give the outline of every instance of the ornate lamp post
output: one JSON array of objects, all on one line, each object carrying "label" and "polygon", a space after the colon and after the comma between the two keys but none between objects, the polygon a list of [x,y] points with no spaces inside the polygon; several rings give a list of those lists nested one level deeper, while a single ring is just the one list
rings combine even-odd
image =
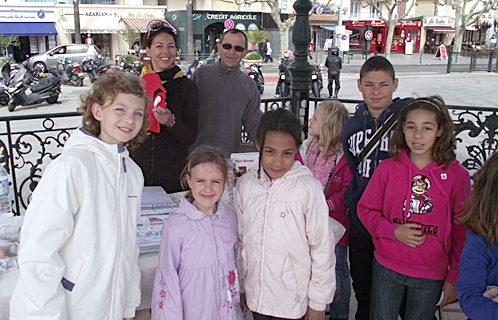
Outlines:
[{"label": "ornate lamp post", "polygon": [[291,110],[294,115],[299,116],[299,110],[301,102],[301,99],[308,99],[309,95],[309,84],[312,68],[307,59],[308,53],[308,46],[311,40],[309,17],[309,13],[312,7],[311,1],[307,0],[298,0],[294,3],[293,7],[296,13],[296,19],[293,30],[292,41],[295,47],[295,60],[291,66],[290,71],[292,75],[291,92]]}]

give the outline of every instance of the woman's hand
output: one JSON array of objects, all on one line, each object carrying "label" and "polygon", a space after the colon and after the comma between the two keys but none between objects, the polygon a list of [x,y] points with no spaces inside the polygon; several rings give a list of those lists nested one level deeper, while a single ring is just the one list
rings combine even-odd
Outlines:
[{"label": "woman's hand", "polygon": [[307,312],[305,316],[305,320],[324,320],[325,318],[325,310],[323,311],[317,311],[309,307],[308,308]]},{"label": "woman's hand", "polygon": [[161,124],[165,126],[171,127],[174,122],[175,117],[172,113],[168,108],[154,107],[153,109],[153,113],[157,121]]},{"label": "woman's hand", "polygon": [[407,223],[399,226],[395,230],[395,238],[402,243],[413,248],[419,246],[425,242],[426,236],[422,229],[422,225],[415,223]]}]

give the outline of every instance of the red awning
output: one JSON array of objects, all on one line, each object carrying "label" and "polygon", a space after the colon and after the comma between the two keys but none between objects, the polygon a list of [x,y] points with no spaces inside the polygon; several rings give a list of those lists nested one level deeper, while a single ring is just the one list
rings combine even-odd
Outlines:
[{"label": "red awning", "polygon": [[161,21],[166,24],[170,26],[175,32],[176,34],[176,29],[164,19],[160,19],[156,18],[155,19],[151,18],[122,18],[125,23],[133,29],[136,30],[140,31],[142,33],[146,33],[148,30],[149,23],[152,21]]},{"label": "red awning", "polygon": [[455,32],[455,30],[453,27],[443,26],[425,26],[426,29],[431,30],[436,33],[448,33]]}]

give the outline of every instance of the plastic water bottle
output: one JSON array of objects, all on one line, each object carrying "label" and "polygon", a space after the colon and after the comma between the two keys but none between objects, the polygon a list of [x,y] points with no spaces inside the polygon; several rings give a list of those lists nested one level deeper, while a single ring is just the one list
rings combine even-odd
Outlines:
[{"label": "plastic water bottle", "polygon": [[8,174],[4,167],[0,165],[0,214],[7,213],[11,213],[12,211],[11,203],[9,197],[9,181]]}]

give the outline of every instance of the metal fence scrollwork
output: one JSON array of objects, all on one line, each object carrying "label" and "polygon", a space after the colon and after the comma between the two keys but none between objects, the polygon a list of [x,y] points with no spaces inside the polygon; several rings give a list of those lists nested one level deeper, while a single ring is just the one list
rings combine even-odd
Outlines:
[{"label": "metal fence scrollwork", "polygon": [[465,168],[470,171],[471,177],[477,171],[498,147],[497,133],[498,125],[498,110],[490,108],[460,107],[452,107],[450,109],[455,125],[455,132],[457,139],[457,157]]},{"label": "metal fence scrollwork", "polygon": [[[13,201],[13,210],[16,215],[23,214],[29,203],[33,192],[40,180],[47,165],[61,154],[64,146],[72,131],[81,125],[81,116],[76,112],[67,112],[67,113],[11,116],[0,117],[0,161],[10,175],[11,192]],[[457,106],[449,106],[454,121],[457,140],[457,158],[472,176],[498,147],[497,131],[498,127],[498,109]],[[262,104],[263,110],[272,109],[283,106],[289,108],[289,98],[281,98],[277,99],[263,99]],[[244,151],[255,151],[253,145],[249,143],[247,136],[243,135],[242,139]],[[313,108],[323,99],[315,98],[308,100],[304,105]],[[351,100],[341,101],[352,110],[361,101]],[[305,132],[307,127],[305,119],[308,113],[306,112],[301,116]]]}]

